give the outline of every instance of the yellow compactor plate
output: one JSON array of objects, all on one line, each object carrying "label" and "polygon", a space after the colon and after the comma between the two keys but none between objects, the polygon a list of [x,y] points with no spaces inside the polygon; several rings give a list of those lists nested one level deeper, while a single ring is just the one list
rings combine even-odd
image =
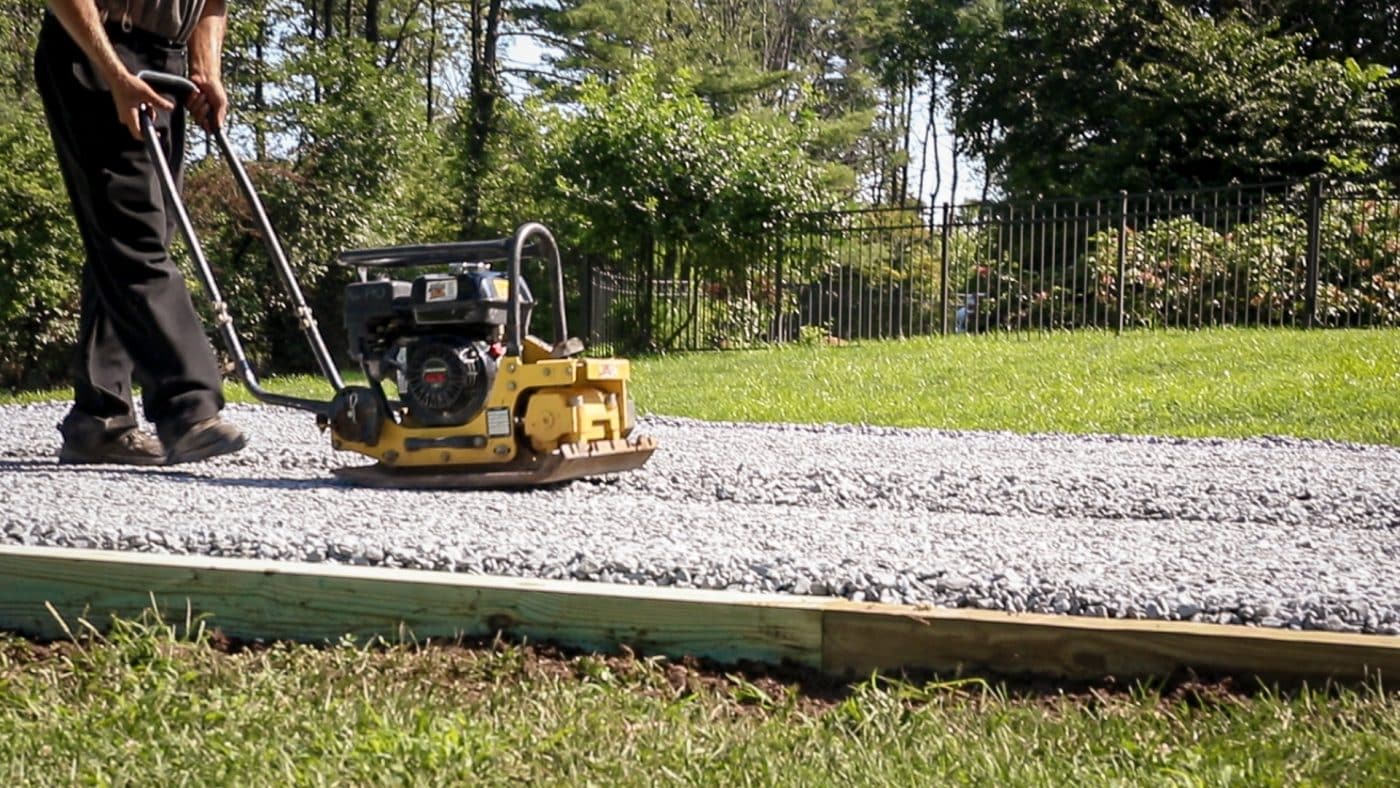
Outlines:
[{"label": "yellow compactor plate", "polygon": [[356,486],[399,489],[508,489],[546,486],[583,478],[627,471],[642,467],[656,448],[656,440],[648,435],[619,440],[564,445],[555,451],[502,465],[405,467],[393,467],[377,463],[365,466],[336,468],[332,471],[337,478]]}]

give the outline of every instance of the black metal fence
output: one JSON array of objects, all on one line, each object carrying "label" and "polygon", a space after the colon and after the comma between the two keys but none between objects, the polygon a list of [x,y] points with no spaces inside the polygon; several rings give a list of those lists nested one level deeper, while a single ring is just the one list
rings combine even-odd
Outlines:
[{"label": "black metal fence", "polygon": [[694,241],[652,242],[644,253],[594,257],[582,269],[581,298],[590,344],[606,350],[731,348],[785,341],[904,337],[933,334],[1228,326],[1363,327],[1400,326],[1400,198],[1387,185],[1315,181],[1078,199],[919,208],[885,208],[803,215],[766,235],[715,252]]}]

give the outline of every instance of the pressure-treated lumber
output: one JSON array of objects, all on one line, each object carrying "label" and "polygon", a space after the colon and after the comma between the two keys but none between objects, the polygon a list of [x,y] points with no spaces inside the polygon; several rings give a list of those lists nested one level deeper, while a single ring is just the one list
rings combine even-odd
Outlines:
[{"label": "pressure-treated lumber", "polygon": [[345,566],[9,546],[0,546],[0,629],[53,639],[65,634],[50,606],[72,627],[80,616],[100,629],[114,615],[133,618],[156,602],[168,619],[184,620],[187,610],[233,638],[335,642],[345,635],[424,640],[495,634],[597,650],[614,650],[625,645],[640,653],[798,664],[838,676],[901,669],[981,675],[988,673],[1082,679],[1163,676],[1181,671],[1282,680],[1321,679],[1352,681],[1375,675],[1400,675],[1400,637],[1293,631],[1158,621],[1134,621],[865,604],[827,598],[685,590]]},{"label": "pressure-treated lumber", "polygon": [[647,653],[690,654],[723,660],[804,661],[820,652],[820,611],[718,592],[653,596],[644,588],[424,571],[202,557],[0,546],[0,628],[38,637],[61,638],[63,629],[44,603],[49,603],[71,626],[80,616],[99,628],[112,614],[133,619],[156,602],[168,619],[184,620],[187,610],[233,638],[335,642],[345,635],[422,640],[490,635],[499,632],[533,641],[547,641],[590,649],[611,650],[624,643]]},{"label": "pressure-treated lumber", "polygon": [[1188,669],[1200,675],[1224,675],[1285,681],[1328,679],[1354,681],[1377,675],[1400,675],[1400,637],[1216,625],[1185,622],[1110,619],[947,609],[912,615],[843,608],[851,603],[835,603],[824,612],[823,670],[862,673],[894,666],[912,666],[942,674],[979,674],[985,672],[1094,680],[1110,676],[1122,678],[1168,676]]}]

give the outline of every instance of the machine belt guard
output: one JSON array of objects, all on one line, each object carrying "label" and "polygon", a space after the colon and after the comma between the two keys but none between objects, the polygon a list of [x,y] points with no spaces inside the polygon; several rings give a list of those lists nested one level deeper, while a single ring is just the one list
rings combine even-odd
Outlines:
[{"label": "machine belt guard", "polygon": [[398,468],[381,463],[365,466],[336,468],[332,471],[338,479],[359,486],[396,489],[440,489],[445,490],[530,488],[551,485],[588,477],[633,470],[644,465],[656,448],[656,440],[649,436],[638,436],[623,440],[607,440],[565,445],[551,452],[501,466],[449,466]]}]

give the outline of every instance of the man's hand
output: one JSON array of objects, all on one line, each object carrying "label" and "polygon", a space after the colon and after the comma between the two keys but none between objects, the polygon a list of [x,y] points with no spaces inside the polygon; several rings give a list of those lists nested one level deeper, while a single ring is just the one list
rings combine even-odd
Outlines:
[{"label": "man's hand", "polygon": [[190,78],[200,91],[188,98],[187,105],[194,118],[205,131],[211,133],[225,123],[228,100],[221,78],[221,53],[226,30],[226,0],[207,0],[189,41],[189,67]]},{"label": "man's hand", "polygon": [[135,139],[142,139],[140,116],[143,104],[152,119],[157,109],[172,110],[175,106],[171,101],[158,93],[149,84],[124,71],[111,75],[110,87],[119,121],[125,126]]},{"label": "man's hand", "polygon": [[[140,108],[144,103],[153,114],[156,109],[172,110],[175,105],[128,71],[115,52],[104,29],[96,4],[93,0],[50,0],[49,7],[110,89],[119,121],[135,139],[141,139]],[[224,0],[209,0],[220,4]]]},{"label": "man's hand", "polygon": [[213,133],[215,129],[222,127],[226,119],[228,104],[227,94],[220,80],[193,73],[190,80],[198,87],[198,91],[187,98],[186,105],[194,119],[206,132]]}]

